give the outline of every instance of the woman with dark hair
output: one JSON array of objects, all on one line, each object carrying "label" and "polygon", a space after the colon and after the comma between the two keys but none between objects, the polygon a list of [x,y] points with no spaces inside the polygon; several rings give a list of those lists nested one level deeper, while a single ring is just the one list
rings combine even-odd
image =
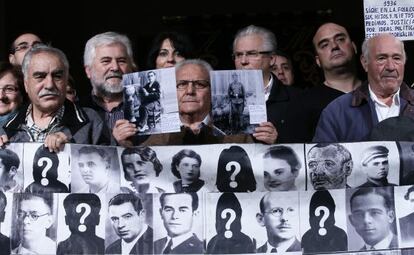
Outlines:
[{"label": "woman with dark hair", "polygon": [[189,37],[185,34],[174,31],[165,31],[158,34],[154,39],[151,45],[147,61],[147,69],[157,69],[171,67],[175,66],[175,64],[189,58],[193,57],[193,45]]},{"label": "woman with dark hair", "polygon": [[256,190],[256,182],[249,156],[247,153],[242,147],[238,146],[231,146],[231,147],[222,151],[219,157],[217,172],[217,176],[216,185],[220,192],[252,192]]},{"label": "woman with dark hair", "polygon": [[23,75],[20,67],[13,66],[13,65],[7,62],[0,62],[0,126],[2,126],[15,116],[20,106],[23,102],[26,97],[26,95],[23,83]]}]

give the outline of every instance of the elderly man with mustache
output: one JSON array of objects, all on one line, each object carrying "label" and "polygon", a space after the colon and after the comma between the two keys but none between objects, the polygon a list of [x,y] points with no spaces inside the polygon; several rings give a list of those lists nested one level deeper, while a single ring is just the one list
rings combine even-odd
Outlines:
[{"label": "elderly man with mustache", "polygon": [[404,68],[406,61],[406,54],[404,48],[404,43],[391,34],[383,33],[375,36],[365,41],[362,46],[362,51],[361,62],[363,67],[367,74],[368,81],[352,92],[341,96],[330,103],[323,111],[319,120],[313,140],[315,142],[351,142],[367,140],[373,127],[387,118],[399,116],[406,116],[414,120],[414,92],[403,82],[404,74]]},{"label": "elderly man with mustache", "polygon": [[[105,32],[94,36],[87,41],[84,53],[84,68],[87,76],[90,80],[92,88],[91,98],[81,101],[86,106],[93,108],[102,118],[111,130],[114,126],[116,121],[120,119],[124,119],[123,93],[122,76],[124,74],[133,72],[137,69],[133,59],[133,53],[131,43],[128,36],[114,32]],[[114,140],[111,141],[115,144]]]},{"label": "elderly man with mustache", "polygon": [[45,146],[51,151],[57,152],[63,149],[64,143],[101,144],[109,144],[109,134],[101,118],[91,109],[78,107],[66,99],[66,86],[68,82],[69,68],[69,63],[64,53],[58,49],[44,45],[39,45],[32,48],[26,55],[23,61],[22,67],[25,89],[31,102],[21,108],[18,114],[0,129],[0,146],[8,142],[44,142]]}]

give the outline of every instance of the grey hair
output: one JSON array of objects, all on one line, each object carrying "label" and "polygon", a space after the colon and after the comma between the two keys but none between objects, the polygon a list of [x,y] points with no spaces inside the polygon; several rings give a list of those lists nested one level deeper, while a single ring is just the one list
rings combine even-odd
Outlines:
[{"label": "grey hair", "polygon": [[269,30],[265,28],[253,25],[250,25],[246,27],[239,30],[236,34],[233,43],[233,51],[234,51],[236,44],[237,40],[243,37],[251,35],[260,35],[263,40],[263,45],[261,45],[265,48],[260,50],[276,52],[277,46],[277,42],[275,34]]},{"label": "grey hair", "polygon": [[22,71],[24,75],[24,79],[27,79],[28,75],[28,73],[29,65],[31,61],[33,56],[42,53],[49,53],[58,56],[58,57],[62,62],[64,66],[66,75],[68,75],[69,71],[69,62],[65,54],[61,50],[48,45],[40,44],[38,44],[34,46],[26,53],[22,63]]},{"label": "grey hair", "polygon": [[187,65],[194,64],[192,65],[197,65],[203,67],[209,74],[211,70],[212,72],[213,70],[213,69],[211,65],[207,62],[201,59],[189,59],[185,60],[176,64],[175,68],[176,72],[182,68],[183,67]]},{"label": "grey hair", "polygon": [[407,58],[406,55],[404,44],[404,42],[397,38],[393,35],[389,33],[382,33],[367,39],[365,39],[363,43],[361,48],[363,57],[364,57],[367,62],[369,61],[369,53],[372,42],[373,39],[378,37],[380,36],[389,35],[393,37],[396,41],[400,42],[403,55],[404,59],[404,63],[405,63]]},{"label": "grey hair", "polygon": [[124,45],[127,51],[127,54],[132,65],[135,66],[133,59],[133,53],[130,39],[125,35],[110,31],[110,32],[101,33],[94,36],[88,40],[85,46],[84,57],[84,66],[90,66],[96,54],[96,48],[100,46],[105,46],[118,43]]}]

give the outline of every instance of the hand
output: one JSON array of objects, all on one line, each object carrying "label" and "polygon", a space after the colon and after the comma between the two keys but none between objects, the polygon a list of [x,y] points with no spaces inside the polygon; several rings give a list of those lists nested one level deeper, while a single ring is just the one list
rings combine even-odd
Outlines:
[{"label": "hand", "polygon": [[112,133],[115,139],[118,143],[120,145],[124,147],[132,147],[133,145],[132,141],[129,138],[133,136],[138,130],[136,127],[136,125],[132,123],[125,119],[120,119],[122,120],[117,120],[113,129]]},{"label": "hand", "polygon": [[256,139],[267,144],[272,144],[276,142],[278,135],[278,133],[276,129],[272,123],[270,122],[264,122],[259,125],[260,126],[255,128],[255,132],[253,135]]},{"label": "hand", "polygon": [[49,148],[49,151],[52,152],[58,153],[58,152],[63,150],[64,148],[65,143],[68,143],[69,141],[68,137],[62,132],[55,132],[57,133],[53,133],[46,136],[44,144],[46,148]]},{"label": "hand", "polygon": [[8,137],[6,136],[8,135],[1,135],[0,138],[0,147],[4,147],[9,141]]}]

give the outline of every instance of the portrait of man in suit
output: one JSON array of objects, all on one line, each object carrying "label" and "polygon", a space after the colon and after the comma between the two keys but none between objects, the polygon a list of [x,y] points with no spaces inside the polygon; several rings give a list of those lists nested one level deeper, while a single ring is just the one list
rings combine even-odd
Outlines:
[{"label": "portrait of man in suit", "polygon": [[108,246],[105,251],[106,254],[153,254],[153,229],[146,224],[146,211],[143,207],[141,200],[137,194],[128,194],[119,194],[115,196],[109,201],[108,214],[113,228],[115,232],[120,238]]},{"label": "portrait of man in suit", "polygon": [[370,188],[361,188],[354,192],[350,197],[350,207],[351,213],[349,216],[350,223],[355,229],[359,236],[363,239],[364,243],[363,247],[359,250],[374,250],[398,248],[398,239],[395,233],[395,214],[393,196],[393,187],[372,187]]},{"label": "portrait of man in suit", "polygon": [[301,245],[296,236],[299,229],[299,197],[297,192],[269,192],[264,195],[260,201],[260,211],[256,216],[257,221],[261,226],[266,228],[267,236],[267,242],[256,250],[259,253],[271,253],[275,252],[283,255],[286,252],[296,252],[301,251]]},{"label": "portrait of man in suit", "polygon": [[154,254],[200,254],[204,252],[203,243],[192,231],[193,222],[194,218],[198,212],[199,199],[197,193],[164,193],[160,195],[160,201],[161,207],[159,211],[165,228],[167,232],[167,236],[154,242]]}]

